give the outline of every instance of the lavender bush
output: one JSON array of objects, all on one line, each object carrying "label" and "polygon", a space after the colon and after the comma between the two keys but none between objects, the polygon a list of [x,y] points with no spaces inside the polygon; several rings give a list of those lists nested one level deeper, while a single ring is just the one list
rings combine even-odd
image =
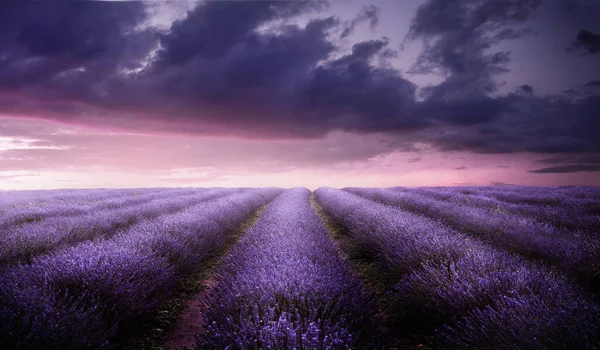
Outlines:
[{"label": "lavender bush", "polygon": [[560,229],[551,225],[525,217],[499,211],[489,208],[458,205],[450,201],[443,201],[422,195],[414,191],[397,191],[381,189],[355,188],[349,188],[345,190],[355,194],[438,220],[462,232],[467,233],[503,249],[518,253],[526,257],[542,259],[553,265],[557,266],[569,274],[577,278],[584,285],[593,287],[600,285],[600,237],[583,231]]},{"label": "lavender bush", "polygon": [[[4,208],[10,206],[19,206],[33,204],[37,204],[52,203],[56,201],[60,201],[66,199],[75,200],[78,198],[84,198],[90,196],[102,195],[102,193],[110,192],[115,190],[109,189],[64,189],[62,190],[30,190],[12,191],[0,190],[0,208]],[[147,189],[126,189],[123,193],[131,191],[133,192],[144,191]],[[155,191],[160,189],[151,189]]]},{"label": "lavender bush", "polygon": [[212,256],[226,240],[226,229],[239,224],[251,213],[281,192],[278,188],[277,189],[239,190],[208,203],[202,203],[177,213],[158,217],[153,222],[143,221],[109,240],[87,242],[34,259],[31,264],[15,266],[0,272],[0,348],[20,348],[69,349],[95,348],[115,345],[113,339],[154,308],[159,297],[167,297],[175,279],[191,270],[201,269],[206,258]]},{"label": "lavender bush", "polygon": [[133,205],[123,205],[119,207],[95,211],[84,215],[51,217],[39,222],[28,223],[8,228],[3,231],[2,238],[4,243],[0,248],[0,266],[5,264],[26,263],[33,257],[50,251],[59,247],[72,245],[86,240],[109,237],[119,231],[143,219],[149,219],[180,210],[200,202],[206,201],[232,192],[232,189],[210,189],[183,193],[182,195],[163,198],[159,197],[144,203]]},{"label": "lavender bush", "polygon": [[48,217],[67,216],[72,216],[85,214],[91,211],[121,207],[145,202],[157,198],[178,195],[188,193],[192,193],[199,190],[163,189],[158,190],[133,191],[115,190],[107,190],[100,192],[93,192],[85,196],[80,195],[60,196],[63,199],[49,198],[49,202],[42,202],[38,200],[28,201],[19,205],[14,204],[0,208],[0,228],[6,228],[15,225],[31,222],[38,222]]},{"label": "lavender bush", "polygon": [[[302,189],[189,189],[77,190],[0,192],[0,349],[73,349],[118,347],[170,297],[176,282],[206,268],[207,260],[223,252],[242,222],[272,199],[254,226],[247,230],[216,269],[215,282],[206,314],[207,332],[197,340],[200,348],[372,348],[403,345],[408,339],[383,339],[395,333],[401,337],[417,332],[416,340],[438,348],[600,349],[600,308],[590,295],[569,278],[591,287],[600,275],[598,223],[600,192],[596,187],[500,187],[349,189],[342,191],[324,187],[315,192],[315,198],[345,236],[336,245],[309,203],[310,190]],[[366,291],[344,256],[350,256],[354,267],[366,262],[379,276],[373,293]],[[377,296],[384,313],[373,303]]]},{"label": "lavender bush", "polygon": [[[439,188],[418,188],[410,190],[411,193],[416,193],[454,204],[464,205],[470,207],[485,208],[504,213],[517,215],[542,222],[551,224],[558,228],[565,228],[569,230],[582,230],[592,233],[600,230],[600,215],[596,214],[588,210],[591,208],[589,204],[579,203],[565,196],[559,205],[518,203],[502,201],[500,199],[485,195],[485,191],[476,192],[472,192],[465,194],[458,188],[451,188],[447,189]],[[596,201],[597,206],[600,201]]]},{"label": "lavender bush", "polygon": [[200,343],[201,347],[272,348],[308,349],[319,348],[351,348],[359,344],[368,345],[369,329],[377,312],[363,288],[361,282],[353,277],[346,263],[340,258],[321,221],[311,208],[308,201],[310,191],[297,187],[282,194],[266,208],[254,227],[248,230],[218,270],[216,279],[218,283],[212,294],[213,298],[212,307],[206,316],[208,327],[207,333]]},{"label": "lavender bush", "polygon": [[[434,189],[455,191],[460,193],[481,195],[511,203],[520,204],[543,205],[559,207],[567,206],[583,213],[596,214],[600,214],[600,190],[596,187],[584,186],[570,187],[572,186],[560,187],[509,186],[482,186],[470,187],[437,187]],[[394,188],[401,189],[407,190],[407,188]]]},{"label": "lavender bush", "polygon": [[375,260],[380,269],[392,274],[396,278],[389,287],[394,289],[399,302],[398,307],[410,313],[407,319],[436,329],[437,345],[456,347],[492,346],[502,348],[595,348],[600,346],[599,329],[600,309],[583,290],[569,282],[561,275],[542,266],[494,248],[430,219],[365,199],[351,193],[327,188],[320,188],[314,194],[327,213],[338,223],[347,229],[347,233],[360,244],[377,253]]}]

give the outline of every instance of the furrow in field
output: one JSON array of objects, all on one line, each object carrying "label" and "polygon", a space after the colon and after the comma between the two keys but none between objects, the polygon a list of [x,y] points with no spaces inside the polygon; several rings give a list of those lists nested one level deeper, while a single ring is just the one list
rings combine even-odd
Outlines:
[{"label": "furrow in field", "polygon": [[600,285],[600,238],[582,231],[565,230],[524,217],[500,212],[490,209],[464,206],[436,200],[410,191],[402,192],[380,189],[349,188],[345,190],[369,199],[376,201],[437,220],[457,230],[470,235],[499,248],[516,253],[531,259],[540,259],[550,264],[558,267],[571,276],[576,277],[579,283],[597,293]]},{"label": "furrow in field", "polygon": [[36,259],[29,265],[14,266],[0,273],[0,347],[8,349],[37,348],[54,349],[110,348],[118,345],[120,340],[134,332],[140,321],[152,313],[164,298],[168,298],[177,280],[204,267],[204,263],[221,249],[228,240],[227,234],[258,208],[280,193],[280,189],[249,189],[216,199],[210,203],[201,203],[177,213],[143,221],[116,235],[113,239],[85,243],[55,252]]},{"label": "furrow in field", "polygon": [[341,259],[323,224],[310,206],[308,199],[311,192],[304,188],[296,188],[285,192],[268,205],[254,226],[247,231],[218,268],[216,274],[216,284],[211,293],[211,307],[206,315],[207,331],[201,338],[199,345],[203,348],[222,348],[229,346],[240,348],[344,348],[377,346],[371,338],[377,311],[360,281],[352,274],[347,262]]},{"label": "furrow in field", "polygon": [[[156,336],[152,333],[148,333],[143,340],[139,337],[133,340],[134,346],[143,342],[144,348],[153,347],[161,347],[168,350],[178,350],[192,348],[197,344],[198,337],[206,332],[206,321],[203,315],[210,309],[210,294],[216,284],[214,273],[215,268],[222,264],[223,260],[247,230],[254,226],[256,222],[268,204],[265,204],[249,217],[236,229],[234,234],[230,235],[230,240],[225,246],[222,252],[206,263],[207,268],[199,273],[190,275],[190,279],[182,281],[181,288],[176,293],[174,302],[179,304],[177,308],[172,307],[157,311],[160,315],[169,314],[171,320],[158,316],[153,323],[161,330],[168,329],[167,337]],[[177,314],[176,321],[171,319]],[[172,305],[172,301],[166,305]]]},{"label": "furrow in field", "polygon": [[396,321],[397,317],[394,315],[396,311],[392,306],[394,301],[390,298],[389,285],[391,284],[388,273],[377,269],[372,256],[366,255],[357,242],[350,236],[346,234],[344,227],[336,224],[317,201],[314,192],[310,195],[310,203],[312,207],[326,227],[338,251],[339,256],[348,262],[354,275],[363,281],[365,288],[373,297],[379,309],[378,317],[381,321],[379,327],[378,340],[388,349],[407,349],[416,348],[423,344],[424,340],[419,332],[403,333],[399,333],[396,326]]},{"label": "furrow in field", "polygon": [[600,309],[582,289],[565,278],[541,265],[492,247],[428,218],[371,201],[349,192],[320,187],[314,194],[326,213],[355,241],[359,253],[373,257],[377,269],[388,276],[388,288],[396,299],[392,307],[397,310],[399,334],[415,331],[433,337],[429,345],[446,348],[573,348],[586,349],[600,347]]},{"label": "furrow in field", "polygon": [[84,241],[101,238],[107,238],[141,220],[155,218],[161,215],[172,213],[193,205],[199,202],[205,201],[232,193],[237,190],[229,189],[214,189],[212,190],[204,190],[198,193],[186,194],[172,198],[160,198],[144,203],[121,208],[109,209],[90,213],[86,215],[49,218],[41,222],[29,223],[5,230],[2,235],[3,245],[0,246],[0,267],[7,264],[27,263],[34,257],[61,247],[71,246]]}]

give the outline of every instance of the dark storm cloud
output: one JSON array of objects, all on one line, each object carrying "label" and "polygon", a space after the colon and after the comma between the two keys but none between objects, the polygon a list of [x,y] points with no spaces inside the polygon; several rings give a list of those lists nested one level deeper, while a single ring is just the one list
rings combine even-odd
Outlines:
[{"label": "dark storm cloud", "polygon": [[582,50],[588,54],[596,54],[600,53],[600,35],[585,29],[578,33],[574,43],[568,50]]},{"label": "dark storm cloud", "polygon": [[[164,69],[160,64],[142,78],[152,91],[159,92],[157,103],[164,105],[176,100],[177,107],[183,109],[182,119],[198,122],[215,121],[230,124],[257,134],[268,135],[279,129],[282,136],[295,133],[299,136],[319,135],[328,131],[311,125],[311,121],[306,119],[304,123],[298,123],[299,116],[289,111],[299,102],[298,89],[311,79],[310,72],[316,62],[326,59],[336,49],[327,39],[328,32],[338,24],[335,17],[311,20],[304,29],[291,24],[281,28],[277,34],[253,32],[239,39],[229,51],[217,59],[207,58],[201,52],[188,58],[186,63]],[[209,2],[207,6],[217,2]]]},{"label": "dark storm cloud", "polygon": [[[351,52],[336,59],[327,59],[337,51],[336,45],[327,37],[340,27],[339,19],[333,17],[312,19],[303,29],[295,25],[284,25],[273,31],[261,32],[254,30],[265,21],[273,19],[278,12],[261,2],[237,30],[230,30],[224,39],[207,40],[223,23],[227,23],[232,15],[250,5],[246,4],[235,10],[237,3],[208,2],[174,25],[174,29],[161,39],[164,48],[156,64],[140,78],[144,86],[161,93],[155,102],[164,106],[175,100],[183,113],[182,120],[201,122],[214,121],[217,115],[220,123],[236,126],[247,135],[286,137],[317,137],[335,129],[365,133],[375,131],[410,130],[427,125],[427,120],[408,113],[414,104],[415,86],[393,69],[374,65],[373,60],[384,61],[395,54],[389,47],[388,40],[372,40],[353,44]],[[300,11],[294,2],[274,2],[278,11],[286,14]],[[376,12],[375,7],[365,7],[359,16],[374,23]],[[210,15],[211,20],[202,25],[200,19]],[[194,31],[193,37],[181,34]],[[313,8],[307,4],[301,10]],[[294,12],[285,7],[293,6]],[[190,26],[195,29],[181,29]]]},{"label": "dark storm cloud", "polygon": [[600,94],[600,80],[593,80],[584,84],[578,85],[580,86],[575,86],[569,89],[563,90],[562,93],[570,98],[579,99],[594,96]]},{"label": "dark storm cloud", "polygon": [[[422,129],[436,122],[465,125],[488,122],[507,110],[507,106],[483,94],[466,91],[472,77],[453,76],[431,90],[430,98],[421,104],[415,101],[415,85],[401,76],[399,72],[389,67],[375,65],[374,60],[382,61],[395,55],[386,39],[361,42],[353,45],[352,52],[334,60],[326,60],[338,50],[329,37],[330,31],[339,29],[339,21],[334,17],[314,19],[304,28],[286,24],[273,32],[258,32],[258,28],[266,22],[316,10],[322,3],[269,1],[253,2],[203,2],[183,19],[175,22],[168,33],[157,35],[162,47],[153,63],[136,75],[123,77],[94,66],[92,71],[104,73],[104,79],[95,79],[75,64],[51,74],[59,81],[52,87],[71,87],[70,98],[46,101],[38,96],[27,102],[28,96],[3,96],[5,105],[17,105],[11,111],[26,114],[31,110],[42,109],[46,113],[85,121],[85,114],[104,114],[107,124],[132,110],[169,115],[172,122],[179,121],[187,124],[202,123],[221,123],[255,136],[268,135],[314,137],[338,129],[360,132],[403,132]],[[125,55],[100,45],[93,60],[113,68]],[[126,24],[130,26],[141,19],[134,16],[124,16],[122,28],[108,32],[101,42],[124,41]],[[376,7],[364,7],[354,21],[369,20],[373,26],[377,23]],[[97,20],[91,24],[110,23],[113,9],[97,8],[95,12],[107,21]],[[84,8],[74,8],[72,16],[86,18]],[[447,100],[448,91],[458,92],[460,96]],[[154,33],[145,34],[151,43]],[[113,54],[103,56],[101,51]]]},{"label": "dark storm cloud", "polygon": [[[505,113],[514,110],[510,100],[503,98],[494,98],[481,94],[479,95],[448,98],[431,98],[420,104],[417,109],[417,113],[423,118],[438,120],[448,124],[464,126],[487,124],[497,119]],[[454,90],[457,92],[461,90]]]},{"label": "dark storm cloud", "polygon": [[[478,127],[474,134],[469,130],[458,140],[446,139],[450,134],[439,134],[431,138],[443,149],[462,148],[474,150],[504,151],[505,146],[487,143],[487,133],[496,134],[504,143],[511,135],[502,135],[502,130],[498,130],[494,123],[504,115],[515,112],[515,97],[493,97],[489,95],[498,89],[498,83],[493,79],[496,75],[507,71],[506,65],[510,60],[509,52],[500,51],[494,52],[493,45],[509,39],[515,39],[528,33],[527,29],[518,27],[535,11],[539,4],[539,0],[519,1],[498,0],[490,1],[462,0],[456,1],[430,0],[418,8],[405,41],[420,39],[424,41],[425,48],[410,71],[414,73],[439,73],[447,77],[440,84],[423,89],[422,95],[425,99],[417,108],[417,114],[450,125],[466,127]],[[531,94],[534,90],[530,85],[523,85],[520,92]]]},{"label": "dark storm cloud", "polygon": [[[335,127],[358,132],[381,131],[398,131],[419,129],[428,125],[429,121],[409,112],[414,110],[415,105],[414,96],[416,89],[415,85],[401,76],[397,71],[389,68],[373,66],[370,62],[373,57],[389,55],[387,40],[373,40],[354,44],[351,53],[313,70],[307,83],[303,84],[297,95],[299,102],[299,112],[323,126],[331,125]],[[324,119],[325,115],[330,120]]]},{"label": "dark storm cloud", "polygon": [[576,164],[600,164],[600,154],[579,154],[577,155],[562,155],[549,158],[540,159],[535,163],[546,164],[552,164],[552,165],[569,163]]},{"label": "dark storm cloud", "polygon": [[134,40],[130,40],[134,35],[130,33],[136,25],[145,18],[144,5],[138,2],[114,3],[79,1],[57,1],[53,2],[31,1],[3,1],[0,8],[0,86],[7,89],[30,88],[34,85],[50,84],[54,87],[59,85],[63,81],[68,85],[70,81],[77,83],[94,72],[71,71],[75,69],[94,69],[96,73],[107,74],[116,66],[126,67],[139,58],[139,54],[146,50],[143,42],[137,35]]},{"label": "dark storm cloud", "polygon": [[510,94],[506,99],[512,106],[513,110],[499,118],[485,125],[473,126],[460,129],[456,128],[433,134],[430,138],[443,150],[472,150],[488,153],[502,153],[526,151],[541,153],[563,153],[596,152],[600,151],[600,140],[597,136],[600,132],[600,96],[596,95],[578,99],[570,99],[558,96],[525,96],[517,94]]},{"label": "dark storm cloud", "polygon": [[[498,96],[498,74],[506,72],[510,57],[509,52],[495,50],[495,44],[527,34],[526,21],[539,5],[539,0],[466,0],[454,1],[430,0],[419,7],[404,43],[421,40],[426,44],[411,72],[444,74],[442,83],[422,89],[420,99],[416,95],[418,87],[388,63],[396,54],[387,38],[353,43],[350,52],[342,52],[338,40],[339,36],[350,39],[356,25],[366,22],[372,27],[378,24],[379,9],[367,5],[349,22],[343,23],[336,17],[319,17],[318,10],[325,6],[323,2],[275,1],[210,1],[201,3],[165,32],[138,28],[145,17],[144,3],[140,2],[113,3],[101,2],[1,2],[0,8],[0,113],[31,115],[76,123],[101,124],[139,131],[166,131],[196,134],[240,135],[256,138],[283,137],[308,138],[320,137],[333,130],[394,135],[406,142],[429,142],[440,150],[465,150],[489,153],[530,151],[543,153],[600,152],[600,97],[594,89],[598,84],[595,80],[572,90],[580,92],[573,98],[537,95],[531,85],[522,85],[512,93]],[[302,14],[314,16],[304,28],[286,21]]]},{"label": "dark storm cloud", "polygon": [[324,2],[294,1],[211,1],[198,6],[188,14],[186,18],[176,21],[169,32],[161,37],[161,43],[164,48],[161,52],[161,64],[181,64],[194,57],[201,57],[211,59],[223,57],[235,46],[240,42],[246,40],[258,26],[270,20],[295,16],[307,11],[318,9],[323,6]]},{"label": "dark storm cloud", "polygon": [[453,170],[464,170],[468,169],[468,167],[462,166],[463,167],[458,167]]},{"label": "dark storm cloud", "polygon": [[380,12],[379,8],[373,5],[369,5],[363,7],[359,13],[348,23],[342,32],[340,37],[344,38],[352,34],[355,30],[356,26],[364,22],[368,22],[371,29],[375,28],[379,22],[379,16]]},{"label": "dark storm cloud", "polygon": [[110,41],[123,36],[124,31],[137,23],[145,17],[142,7],[139,3],[125,3],[110,5],[94,2],[72,1],[58,1],[51,4],[37,1],[9,1],[3,3],[0,13],[4,39],[8,39],[5,43],[18,46],[31,56],[53,56],[61,54],[67,54],[74,59],[81,58],[89,58],[107,52],[112,43]]},{"label": "dark storm cloud", "polygon": [[536,163],[548,165],[553,165],[551,166],[529,171],[533,173],[562,173],[585,172],[600,171],[600,154],[589,154],[565,154],[549,158],[539,159]]},{"label": "dark storm cloud", "polygon": [[591,172],[600,171],[600,164],[572,164],[568,165],[551,167],[534,170],[528,172],[535,173],[563,173],[586,172]]},{"label": "dark storm cloud", "polygon": [[[507,0],[479,1],[471,0],[448,1],[444,0],[430,0],[418,8],[416,15],[413,20],[407,37],[411,39],[423,39],[426,45],[425,49],[420,55],[412,70],[419,73],[438,72],[451,75],[449,81],[455,86],[457,80],[467,88],[482,88],[486,92],[493,91],[496,87],[489,77],[506,70],[505,66],[509,59],[509,52],[486,52],[492,45],[504,40],[518,38],[528,31],[512,27],[525,21],[539,6],[540,0],[511,1]],[[441,91],[439,95],[447,95],[449,91]],[[439,88],[446,90],[442,83]]]},{"label": "dark storm cloud", "polygon": [[521,91],[525,93],[533,93],[534,91],[532,86],[525,84],[526,85],[522,85],[519,87],[520,91]]}]

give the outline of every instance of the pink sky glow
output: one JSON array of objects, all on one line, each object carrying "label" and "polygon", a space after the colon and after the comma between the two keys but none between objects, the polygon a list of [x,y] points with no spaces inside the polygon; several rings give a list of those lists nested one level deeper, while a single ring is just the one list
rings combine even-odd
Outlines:
[{"label": "pink sky glow", "polygon": [[597,185],[598,179],[593,172],[558,174],[540,174],[527,172],[541,167],[534,162],[545,155],[526,153],[502,154],[479,154],[467,152],[437,151],[427,144],[419,144],[412,150],[399,150],[392,140],[382,135],[359,136],[341,132],[330,133],[325,138],[310,140],[251,140],[233,137],[207,137],[171,135],[147,135],[110,131],[55,122],[13,117],[0,119],[3,132],[0,136],[0,189],[9,190],[24,189],[162,187],[210,187],[214,186],[251,187],[273,186],[284,187],[304,186],[313,189],[323,186],[341,187],[352,186],[380,187],[397,186],[437,186],[510,184],[533,185],[566,185],[570,184]]}]

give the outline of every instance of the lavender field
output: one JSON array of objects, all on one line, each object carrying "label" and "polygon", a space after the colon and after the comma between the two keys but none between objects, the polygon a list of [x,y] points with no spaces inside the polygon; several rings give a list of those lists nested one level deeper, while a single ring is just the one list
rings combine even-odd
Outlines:
[{"label": "lavender field", "polygon": [[[492,187],[352,188],[338,189],[323,187],[312,192],[305,188],[183,188],[10,191],[0,192],[0,349],[17,349],[180,348],[221,349],[348,349],[379,348],[414,349],[481,348],[510,349],[600,349],[600,187],[546,187],[496,186]],[[192,340],[177,341],[182,323],[193,322]]]}]

